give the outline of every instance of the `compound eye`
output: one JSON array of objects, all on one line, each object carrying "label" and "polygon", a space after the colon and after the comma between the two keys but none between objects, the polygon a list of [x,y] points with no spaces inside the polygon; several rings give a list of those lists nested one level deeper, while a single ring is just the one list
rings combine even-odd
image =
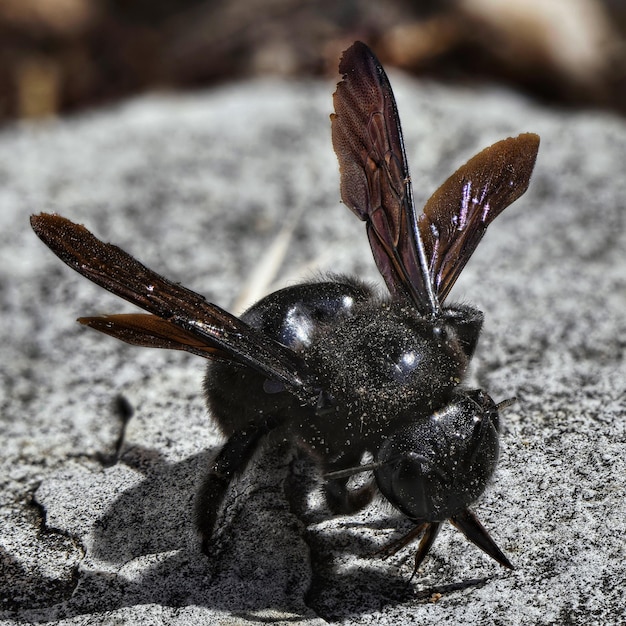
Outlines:
[{"label": "compound eye", "polygon": [[377,460],[382,465],[375,471],[376,481],[382,493],[392,505],[414,520],[433,521],[439,519],[439,494],[441,479],[437,465],[438,456],[425,423],[421,423],[402,428],[387,439],[379,451]]},{"label": "compound eye", "polygon": [[434,484],[432,478],[430,464],[428,459],[417,453],[413,452],[404,455],[402,459],[393,468],[391,479],[395,499],[392,503],[410,513],[410,518],[432,521],[437,517],[437,495],[433,489]]}]

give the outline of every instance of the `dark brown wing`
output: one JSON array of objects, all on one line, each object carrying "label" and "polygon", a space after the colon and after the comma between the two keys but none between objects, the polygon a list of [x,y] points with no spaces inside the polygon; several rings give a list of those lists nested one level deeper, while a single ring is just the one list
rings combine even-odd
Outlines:
[{"label": "dark brown wing", "polygon": [[272,379],[281,382],[290,391],[302,399],[311,400],[310,378],[303,362],[294,352],[215,305],[206,301],[204,297],[157,274],[116,246],[100,241],[84,227],[57,215],[43,214],[31,217],[31,225],[38,236],[65,263],[100,286],[153,314],[152,316],[132,315],[97,318],[84,318],[82,322],[130,343],[186,350],[210,358],[227,358],[252,367]]},{"label": "dark brown wing", "polygon": [[339,162],[342,200],[362,220],[367,221],[367,232],[377,266],[394,297],[410,297],[423,314],[432,314],[439,308],[430,281],[425,251],[419,237],[405,150],[394,96],[387,77],[380,63],[365,44],[357,42],[344,52],[339,67],[344,79],[338,84],[334,97],[335,114],[331,116],[333,145]]},{"label": "dark brown wing", "polygon": [[431,196],[418,220],[420,234],[429,263],[428,271],[439,302],[443,303],[452,287],[483,236],[489,224],[508,206],[521,196],[527,189],[535,162],[539,145],[539,136],[527,133],[500,141],[482,151],[460,168]]},{"label": "dark brown wing", "polygon": [[333,143],[340,165],[342,199],[367,225],[368,236],[377,265],[394,297],[409,296],[423,314],[436,314],[492,220],[526,191],[534,165],[539,143],[538,135],[525,134],[499,142],[481,152],[449,178],[428,201],[422,214],[416,218],[404,145],[394,96],[385,72],[376,58],[365,44],[357,42],[344,53],[339,69],[343,76],[334,96],[335,114],[331,116]]},{"label": "dark brown wing", "polygon": [[150,314],[117,314],[77,318],[80,323],[130,344],[145,347],[182,350],[207,358],[232,361],[232,356],[217,347],[207,345],[206,340],[176,326],[171,322]]}]

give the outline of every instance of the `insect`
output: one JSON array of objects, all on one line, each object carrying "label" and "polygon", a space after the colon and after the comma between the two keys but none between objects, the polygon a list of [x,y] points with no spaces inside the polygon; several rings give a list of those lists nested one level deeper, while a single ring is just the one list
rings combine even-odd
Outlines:
[{"label": "insect", "polygon": [[[421,536],[415,559],[415,572],[431,548],[442,523],[447,520],[502,566],[513,566],[469,508],[484,491],[496,467],[499,445],[499,411],[507,402],[496,404],[484,390],[467,388],[462,382],[478,341],[484,314],[468,305],[443,305],[450,291],[491,221],[527,189],[539,146],[538,135],[524,134],[495,143],[467,162],[434,193],[420,215],[416,213],[397,108],[388,77],[367,45],[356,41],[343,55],[339,67],[342,78],[333,97],[332,140],[339,161],[342,200],[365,224],[373,256],[390,294],[382,296],[356,277],[337,276],[282,289],[262,299],[239,318],[206,301],[204,297],[158,275],[114,245],[101,242],[85,228],[55,214],[31,216],[32,227],[45,244],[68,265],[97,284],[148,312],[80,318],[78,322],[132,344],[187,351],[210,360],[204,385],[209,408],[227,440],[211,464],[197,498],[196,517],[204,552],[208,552],[219,509],[232,480],[241,473],[262,442],[289,438],[316,459],[325,477],[324,492],[329,508],[339,515],[361,510],[377,491],[415,524],[412,530],[388,549],[393,552]],[[374,476],[359,489],[349,486],[350,477],[365,471]]]}]

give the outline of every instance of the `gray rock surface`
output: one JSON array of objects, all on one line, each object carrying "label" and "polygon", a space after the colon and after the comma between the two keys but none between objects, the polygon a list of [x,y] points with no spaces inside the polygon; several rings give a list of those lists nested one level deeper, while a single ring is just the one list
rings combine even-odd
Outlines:
[{"label": "gray rock surface", "polygon": [[[2,623],[112,624],[117,623],[188,624],[304,623],[535,624],[618,624],[624,619],[626,576],[626,409],[625,405],[626,275],[625,199],[626,125],[622,119],[598,112],[576,113],[543,109],[505,92],[469,92],[423,84],[393,75],[419,204],[460,164],[491,142],[526,130],[540,133],[543,142],[529,193],[497,219],[454,290],[453,298],[474,302],[487,316],[472,378],[498,400],[516,395],[520,401],[503,414],[503,449],[497,476],[475,510],[517,567],[505,572],[447,525],[413,582],[411,548],[383,562],[371,554],[410,525],[379,502],[356,516],[330,518],[321,501],[313,467],[286,447],[264,451],[229,493],[210,560],[199,553],[191,512],[196,486],[220,439],[201,400],[203,361],[188,355],[130,347],[76,325],[76,316],[132,309],[66,268],[33,236],[27,216],[43,210],[59,212],[123,247],[151,267],[229,309],[285,224],[295,222],[287,255],[275,280],[282,285],[317,270],[350,272],[378,279],[361,224],[338,201],[338,176],[328,122],[333,84],[252,82],[187,96],[153,95],[112,108],[38,126],[16,126],[0,132],[0,303],[1,311],[0,599]],[[117,461],[116,447],[129,405],[133,411]]]}]

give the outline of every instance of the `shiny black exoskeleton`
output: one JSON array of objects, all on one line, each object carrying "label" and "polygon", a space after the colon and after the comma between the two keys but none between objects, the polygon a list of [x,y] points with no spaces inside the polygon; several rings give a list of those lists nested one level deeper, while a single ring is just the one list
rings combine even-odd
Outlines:
[{"label": "shiny black exoskeleton", "polygon": [[[219,362],[209,363],[205,384],[210,409],[225,435],[231,437],[215,460],[213,471],[207,476],[198,501],[198,524],[208,541],[216,520],[217,508],[231,479],[244,468],[261,438],[267,434],[292,439],[318,460],[329,477],[324,487],[328,506],[336,513],[351,513],[368,504],[376,490],[372,484],[351,491],[346,484],[352,473],[375,468],[375,484],[390,503],[416,522],[440,522],[461,513],[483,492],[495,468],[498,452],[498,412],[492,400],[480,390],[468,391],[459,387],[478,340],[483,318],[480,312],[466,305],[443,309],[437,319],[425,319],[404,303],[380,299],[368,285],[352,278],[337,276],[332,281],[304,284],[284,289],[267,296],[243,314],[241,319],[300,354],[310,370],[317,373],[316,383],[324,392],[315,405],[304,405],[280,385],[274,385],[254,369]],[[375,456],[373,465],[359,465],[366,451]],[[237,433],[246,432],[245,447]]]},{"label": "shiny black exoskeleton", "polygon": [[[483,314],[469,306],[443,306],[449,292],[492,220],[527,190],[540,139],[531,133],[497,142],[468,161],[434,193],[418,216],[413,202],[411,182],[394,95],[383,68],[368,47],[358,41],[345,52],[339,67],[343,77],[334,95],[335,113],[331,116],[333,145],[340,165],[342,200],[365,224],[373,256],[390,294],[382,298],[358,279],[339,276],[278,291],[261,300],[239,318],[207,301],[204,297],[162,277],[116,246],[100,241],[85,228],[57,215],[31,216],[31,225],[39,237],[67,264],[91,280],[149,312],[81,318],[79,322],[134,345],[184,350],[210,360],[205,386],[209,407],[227,440],[211,464],[197,499],[196,517],[204,551],[208,552],[224,495],[262,443],[286,439],[305,449],[321,466],[329,508],[340,514],[364,508],[377,490],[416,525],[413,530],[389,548],[390,553],[421,535],[414,573],[430,549],[444,520],[448,520],[503,566],[512,566],[469,508],[483,492],[494,471],[498,454],[499,408],[483,390],[468,390],[463,382],[482,327]],[[351,475],[373,471],[373,480],[359,488],[348,488]]]}]

